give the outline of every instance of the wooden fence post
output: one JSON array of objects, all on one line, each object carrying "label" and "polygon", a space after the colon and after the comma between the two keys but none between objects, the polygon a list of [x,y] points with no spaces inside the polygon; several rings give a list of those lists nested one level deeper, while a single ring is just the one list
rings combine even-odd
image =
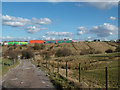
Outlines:
[{"label": "wooden fence post", "polygon": [[46,69],[47,67],[47,59],[46,61]]},{"label": "wooden fence post", "polygon": [[107,67],[105,67],[106,79],[106,90],[108,90],[108,79],[107,74],[108,70],[107,72]]},{"label": "wooden fence post", "polygon": [[53,74],[54,72],[54,60],[53,62]]},{"label": "wooden fence post", "polygon": [[66,62],[66,78],[67,76],[67,60]]},{"label": "wooden fence post", "polygon": [[80,81],[80,68],[81,70],[80,66],[80,62],[79,65],[79,83]]},{"label": "wooden fence post", "polygon": [[59,60],[58,62],[58,66],[57,73],[59,73]]}]

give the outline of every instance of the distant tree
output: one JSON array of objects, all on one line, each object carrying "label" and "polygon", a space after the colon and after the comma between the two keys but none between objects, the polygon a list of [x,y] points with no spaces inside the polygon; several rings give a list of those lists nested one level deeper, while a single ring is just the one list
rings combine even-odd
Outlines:
[{"label": "distant tree", "polygon": [[100,39],[97,40],[100,42]]},{"label": "distant tree", "polygon": [[62,49],[58,49],[56,53],[54,54],[58,57],[65,56],[68,56],[72,54],[72,51],[70,49],[66,48]]},{"label": "distant tree", "polygon": [[118,46],[115,50],[115,52],[120,52],[120,46]]},{"label": "distant tree", "polygon": [[20,48],[21,49],[22,49],[21,45]]},{"label": "distant tree", "polygon": [[104,52],[108,53],[112,53],[114,51],[111,49],[109,49]]},{"label": "distant tree", "polygon": [[97,39],[93,40],[95,42],[98,40],[95,40]]},{"label": "distant tree", "polygon": [[36,43],[35,44],[33,47],[34,50],[38,50],[46,48],[45,47],[45,45]]},{"label": "distant tree", "polygon": [[34,58],[34,55],[32,51],[30,50],[25,50],[23,51],[22,52],[22,58],[29,59],[30,58]]},{"label": "distant tree", "polygon": [[10,51],[8,54],[8,55],[11,60],[16,59],[18,59],[18,53],[15,51]]}]

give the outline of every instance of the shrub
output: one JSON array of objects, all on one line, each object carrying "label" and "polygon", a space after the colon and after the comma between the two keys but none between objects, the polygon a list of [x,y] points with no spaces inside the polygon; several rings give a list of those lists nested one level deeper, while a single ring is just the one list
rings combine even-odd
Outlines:
[{"label": "shrub", "polygon": [[103,52],[100,51],[95,51],[95,54],[99,54]]},{"label": "shrub", "polygon": [[21,45],[20,48],[21,49],[22,49]]},{"label": "shrub", "polygon": [[49,59],[50,57],[50,52],[46,51],[44,51],[40,53],[41,57],[42,55],[44,59]]},{"label": "shrub", "polygon": [[9,51],[8,55],[11,60],[16,59],[18,59],[18,52],[14,51]]},{"label": "shrub", "polygon": [[62,56],[62,50],[60,49],[59,48],[55,54],[55,56],[60,57]]},{"label": "shrub", "polygon": [[35,43],[34,47],[33,45],[34,50],[38,50],[46,48],[45,47],[45,45],[41,44],[39,45],[38,43]]},{"label": "shrub", "polygon": [[109,49],[104,52],[108,53],[112,53],[114,51],[111,49]]},{"label": "shrub", "polygon": [[82,51],[81,49],[80,55],[84,55],[89,54],[89,50],[85,49],[83,49]]},{"label": "shrub", "polygon": [[120,52],[120,46],[118,46],[115,50],[115,52]]},{"label": "shrub", "polygon": [[29,59],[30,58],[34,58],[34,55],[32,51],[30,50],[25,50],[23,51],[22,52],[22,58]]},{"label": "shrub", "polygon": [[8,51],[9,51],[13,50],[13,47],[9,47]]},{"label": "shrub", "polygon": [[68,56],[72,54],[71,50],[66,48],[62,49],[63,50],[60,49],[59,48],[55,54],[57,57],[66,56]]}]

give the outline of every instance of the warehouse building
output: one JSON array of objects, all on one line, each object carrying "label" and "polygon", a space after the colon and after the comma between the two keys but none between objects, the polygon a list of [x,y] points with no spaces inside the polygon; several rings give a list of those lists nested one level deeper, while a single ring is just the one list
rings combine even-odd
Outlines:
[{"label": "warehouse building", "polygon": [[46,41],[42,40],[30,40],[29,42],[30,44],[41,43],[46,43]]}]

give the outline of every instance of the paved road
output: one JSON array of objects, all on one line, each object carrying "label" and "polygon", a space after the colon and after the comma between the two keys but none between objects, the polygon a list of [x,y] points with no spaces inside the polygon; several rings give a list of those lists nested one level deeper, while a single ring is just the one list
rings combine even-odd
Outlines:
[{"label": "paved road", "polygon": [[41,70],[40,68],[36,68],[29,60],[21,60],[21,63],[16,67],[10,70],[6,73],[2,79],[2,86],[6,88],[54,88],[53,84],[51,83],[48,76],[46,76],[46,73],[42,71]]}]

